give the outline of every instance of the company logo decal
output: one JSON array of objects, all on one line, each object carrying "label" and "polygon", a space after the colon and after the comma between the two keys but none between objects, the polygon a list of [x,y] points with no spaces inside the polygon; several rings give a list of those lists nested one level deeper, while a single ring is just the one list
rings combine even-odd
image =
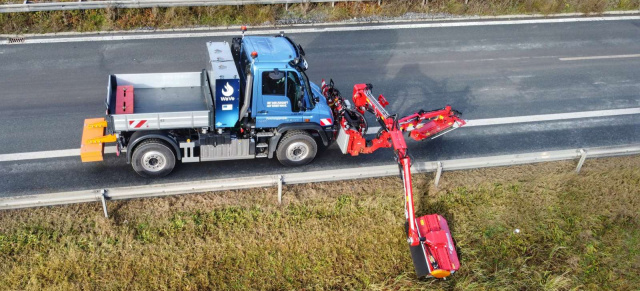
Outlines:
[{"label": "company logo decal", "polygon": [[234,92],[234,90],[232,86],[227,82],[222,91],[222,94],[227,97],[231,96]]}]

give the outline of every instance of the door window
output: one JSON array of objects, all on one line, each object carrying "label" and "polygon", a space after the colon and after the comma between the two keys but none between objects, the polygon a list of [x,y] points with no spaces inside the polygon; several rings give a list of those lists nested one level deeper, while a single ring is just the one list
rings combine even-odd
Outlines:
[{"label": "door window", "polygon": [[281,71],[268,71],[262,73],[262,95],[278,95],[285,96],[285,84],[286,82],[285,73]]},{"label": "door window", "polygon": [[[291,108],[291,112],[299,112],[301,103],[304,107],[304,91],[300,81],[300,78],[296,71],[279,71],[275,70],[273,71],[267,71],[262,73],[262,96],[282,96],[282,98],[286,97],[289,102],[283,102],[277,101],[271,97],[265,98],[266,106],[273,108],[284,107]],[[284,103],[285,106],[280,106]]]}]

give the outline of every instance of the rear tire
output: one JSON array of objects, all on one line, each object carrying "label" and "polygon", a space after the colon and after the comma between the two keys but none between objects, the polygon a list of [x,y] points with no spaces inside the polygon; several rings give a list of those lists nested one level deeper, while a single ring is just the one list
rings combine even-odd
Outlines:
[{"label": "rear tire", "polygon": [[157,139],[150,139],[144,141],[135,148],[132,157],[132,168],[141,176],[147,178],[154,178],[166,176],[172,171],[175,166],[176,158],[172,150],[163,142]]},{"label": "rear tire", "polygon": [[315,140],[308,132],[304,131],[295,130],[287,132],[280,142],[276,151],[277,157],[281,164],[288,166],[300,166],[305,165],[312,161],[316,156],[318,147]]}]

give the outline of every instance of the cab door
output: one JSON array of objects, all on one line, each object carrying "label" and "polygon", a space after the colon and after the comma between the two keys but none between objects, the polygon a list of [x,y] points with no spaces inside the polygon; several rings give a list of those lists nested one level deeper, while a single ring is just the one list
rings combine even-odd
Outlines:
[{"label": "cab door", "polygon": [[298,74],[296,71],[273,69],[275,70],[264,70],[260,72],[260,77],[255,84],[257,88],[254,93],[259,95],[261,100],[257,102],[256,123],[256,127],[261,128],[272,128],[284,123],[303,122],[303,111],[300,110],[300,101],[304,95]]}]

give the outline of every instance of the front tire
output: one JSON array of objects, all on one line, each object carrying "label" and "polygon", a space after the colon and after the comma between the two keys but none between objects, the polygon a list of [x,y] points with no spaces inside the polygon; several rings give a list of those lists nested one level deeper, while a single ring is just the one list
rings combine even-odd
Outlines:
[{"label": "front tire", "polygon": [[295,131],[288,131],[279,143],[276,153],[277,157],[281,164],[288,166],[300,166],[305,165],[312,161],[316,156],[318,147],[315,140],[308,132],[295,130]]},{"label": "front tire", "polygon": [[143,141],[140,145],[138,145],[135,149],[132,156],[132,165],[134,170],[141,176],[147,178],[154,178],[166,176],[172,171],[175,166],[176,158],[172,150],[163,142],[157,139],[151,139]]}]

